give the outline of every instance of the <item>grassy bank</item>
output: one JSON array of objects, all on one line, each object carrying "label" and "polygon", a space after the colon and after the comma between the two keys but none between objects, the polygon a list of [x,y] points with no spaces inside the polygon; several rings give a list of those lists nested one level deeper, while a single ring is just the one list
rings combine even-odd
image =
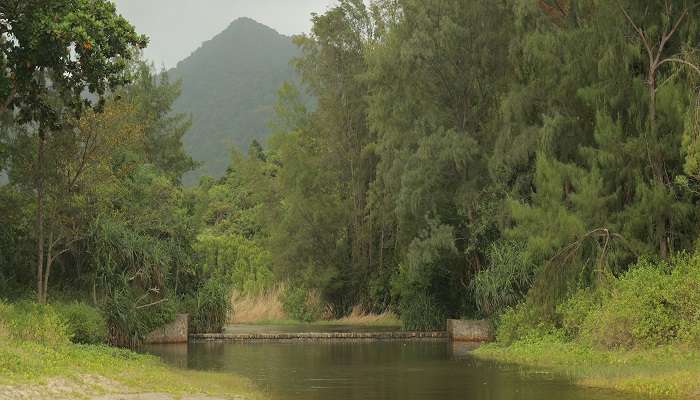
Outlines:
[{"label": "grassy bank", "polygon": [[514,363],[538,369],[545,369],[554,373],[569,377],[573,382],[582,386],[616,390],[655,398],[662,397],[678,399],[691,399],[700,398],[700,352],[696,349],[681,345],[667,345],[651,349],[631,350],[599,350],[576,342],[566,341],[553,335],[543,337],[519,340],[509,345],[490,344],[481,347],[474,352],[475,357],[507,363]]},{"label": "grassy bank", "polygon": [[485,346],[475,352],[476,356],[503,362],[514,363],[545,369],[568,376],[579,385],[618,390],[651,397],[688,398],[700,398],[700,254],[679,254],[667,261],[653,260],[642,258],[624,273],[604,277],[596,284],[570,292],[553,306],[548,304],[545,297],[530,296],[522,302],[505,309],[495,318],[498,343]]},{"label": "grassy bank", "polygon": [[135,393],[165,393],[177,396],[198,395],[211,395],[219,398],[240,397],[247,399],[257,399],[262,398],[249,381],[231,374],[214,373],[180,370],[168,367],[155,357],[135,353],[131,351],[99,345],[83,345],[69,344],[54,347],[32,342],[5,340],[0,340],[0,392],[15,392],[18,399],[27,394],[32,398],[44,390],[49,393],[44,398],[87,398],[100,395]]},{"label": "grassy bank", "polygon": [[105,339],[106,326],[98,311],[86,305],[42,305],[26,302],[12,304],[0,302],[0,395],[4,399],[59,399],[92,398],[96,396],[107,395],[100,399],[107,400],[126,394],[139,394],[143,400],[168,398],[165,394],[184,399],[192,396],[211,395],[210,399],[224,399],[232,397],[250,399],[261,398],[249,381],[234,375],[181,370],[169,367],[154,357],[98,343]]}]

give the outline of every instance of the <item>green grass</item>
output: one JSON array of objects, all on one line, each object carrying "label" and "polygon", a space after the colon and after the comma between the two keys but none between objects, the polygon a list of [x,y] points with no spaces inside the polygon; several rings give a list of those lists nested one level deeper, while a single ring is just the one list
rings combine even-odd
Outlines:
[{"label": "green grass", "polygon": [[[0,385],[46,385],[50,380],[58,378],[73,382],[82,382],[81,390],[91,382],[113,382],[132,391],[146,393],[151,392],[168,393],[176,395],[195,394],[217,395],[221,396],[232,395],[242,396],[247,399],[258,399],[262,397],[248,380],[229,374],[179,370],[167,366],[155,357],[135,353],[131,351],[99,345],[65,345],[53,347],[26,341],[13,341],[0,339]],[[97,384],[90,388],[96,394],[110,390],[112,385]]]},{"label": "green grass", "polygon": [[697,349],[679,345],[672,345],[643,350],[621,350],[611,351],[599,350],[574,342],[568,342],[556,337],[542,337],[518,341],[508,346],[496,344],[484,345],[474,352],[475,357],[507,363],[514,363],[547,370],[568,377],[577,384],[584,386],[615,390],[654,397],[685,399],[700,398],[700,354]]}]

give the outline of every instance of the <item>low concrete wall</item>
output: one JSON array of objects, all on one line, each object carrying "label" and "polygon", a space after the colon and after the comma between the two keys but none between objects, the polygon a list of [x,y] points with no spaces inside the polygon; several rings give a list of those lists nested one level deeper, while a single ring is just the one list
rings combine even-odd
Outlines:
[{"label": "low concrete wall", "polygon": [[191,339],[197,341],[274,341],[297,340],[316,340],[320,341],[327,340],[407,340],[430,339],[439,339],[444,340],[448,338],[447,332],[442,331],[434,332],[414,332],[399,331],[395,332],[321,332],[275,333],[231,333],[209,334],[191,334]]},{"label": "low concrete wall", "polygon": [[159,344],[182,343],[188,343],[189,325],[189,314],[178,314],[173,322],[157,329],[147,335],[144,341],[147,344]]},{"label": "low concrete wall", "polygon": [[447,331],[452,341],[477,342],[481,342],[492,341],[495,336],[492,324],[487,320],[455,320],[451,319],[447,321]]}]

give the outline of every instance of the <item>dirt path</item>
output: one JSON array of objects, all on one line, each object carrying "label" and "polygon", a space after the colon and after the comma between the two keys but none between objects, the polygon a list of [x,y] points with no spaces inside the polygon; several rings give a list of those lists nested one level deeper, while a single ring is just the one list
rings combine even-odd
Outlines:
[{"label": "dirt path", "polygon": [[120,383],[99,376],[89,375],[83,375],[76,378],[53,378],[41,384],[19,385],[0,385],[0,400],[72,400],[76,399],[95,400],[244,400],[240,396],[227,397],[216,397],[205,395],[176,395],[164,393],[141,393],[125,386]]}]

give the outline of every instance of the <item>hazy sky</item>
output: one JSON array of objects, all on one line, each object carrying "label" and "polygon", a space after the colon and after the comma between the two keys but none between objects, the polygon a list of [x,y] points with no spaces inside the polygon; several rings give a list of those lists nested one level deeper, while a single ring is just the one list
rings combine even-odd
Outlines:
[{"label": "hazy sky", "polygon": [[325,11],[336,0],[114,0],[120,13],[136,26],[139,33],[147,34],[150,38],[150,43],[145,52],[146,58],[151,59],[159,68],[162,64],[169,68],[175,66],[177,62],[187,57],[206,40],[210,39],[223,30],[234,20],[240,17],[249,17],[273,28],[283,34],[289,35],[310,31],[310,13]]}]

